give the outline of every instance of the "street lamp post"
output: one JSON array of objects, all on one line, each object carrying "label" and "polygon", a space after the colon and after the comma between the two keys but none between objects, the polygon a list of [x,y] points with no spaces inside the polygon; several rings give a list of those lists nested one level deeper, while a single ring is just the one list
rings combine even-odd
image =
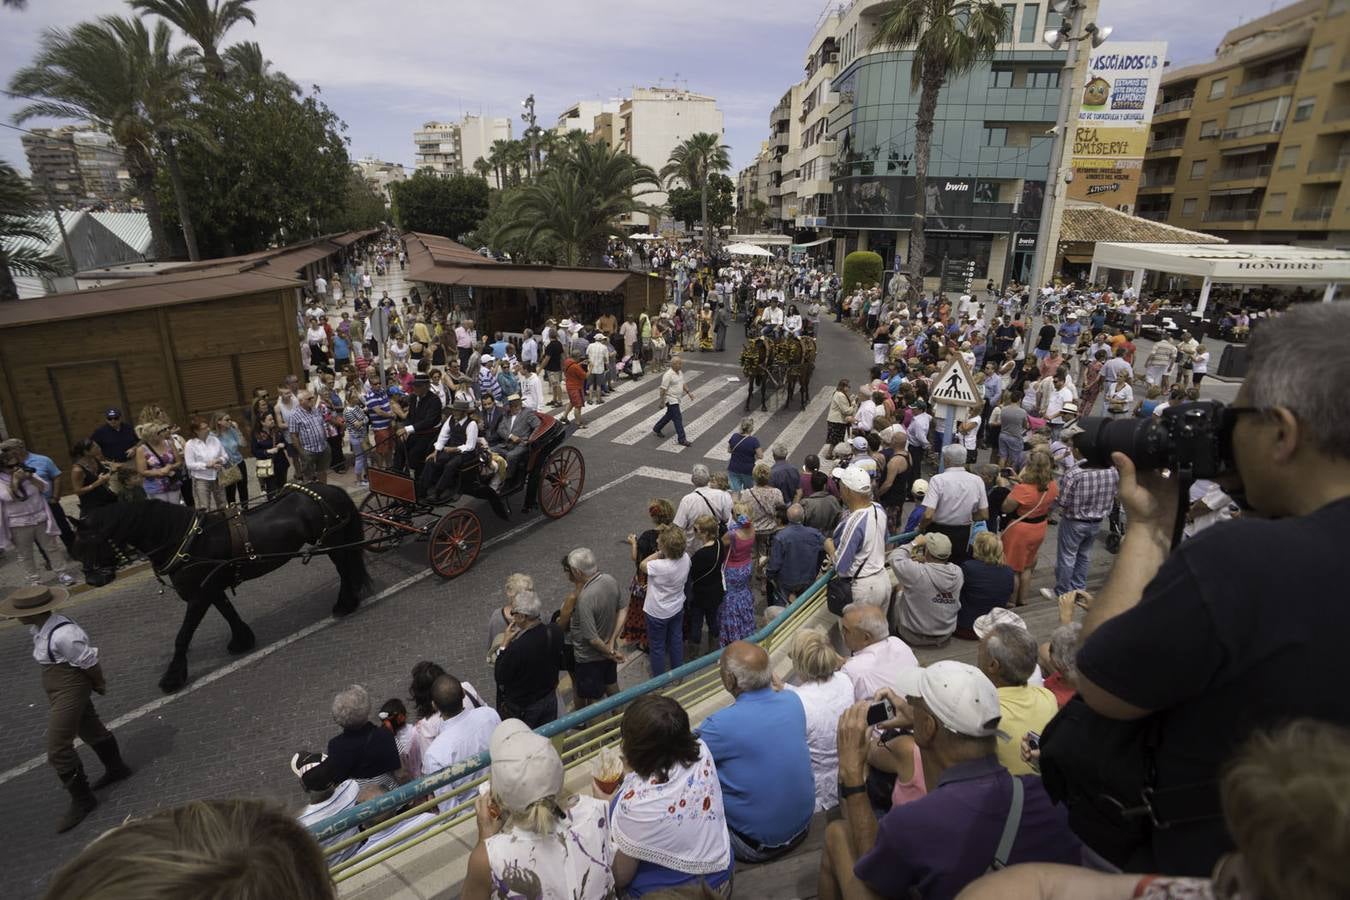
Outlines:
[{"label": "street lamp post", "polygon": [[1105,42],[1112,29],[1089,22],[1084,28],[1083,22],[1090,3],[1095,6],[1095,0],[1051,0],[1049,8],[1062,16],[1060,29],[1046,31],[1042,38],[1054,50],[1067,43],[1068,51],[1060,81],[1060,101],[1030,280],[1032,290],[1038,290],[1048,282],[1053,263],[1057,256],[1056,247],[1061,224],[1067,185],[1071,179],[1071,159],[1067,168],[1064,159],[1068,133],[1071,129],[1073,103],[1078,94],[1079,44],[1089,40],[1093,49]]},{"label": "street lamp post", "polygon": [[521,119],[527,123],[526,136],[529,142],[529,165],[531,178],[537,173],[540,164],[537,154],[537,145],[536,140],[538,131],[536,123],[535,106],[535,99],[532,93],[520,102],[525,111],[521,115]]}]

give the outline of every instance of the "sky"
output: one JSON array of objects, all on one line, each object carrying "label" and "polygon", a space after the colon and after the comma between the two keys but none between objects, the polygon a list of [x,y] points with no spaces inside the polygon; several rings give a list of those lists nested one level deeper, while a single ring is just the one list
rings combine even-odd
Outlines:
[{"label": "sky", "polygon": [[[522,134],[520,99],[533,92],[540,123],[551,127],[562,110],[581,99],[606,99],[628,94],[634,86],[677,85],[717,98],[734,172],[749,163],[768,134],[768,114],[787,88],[801,78],[806,47],[825,11],[836,5],[818,0],[508,0],[469,2],[450,0],[254,0],[258,25],[240,24],[227,35],[226,43],[256,40],[269,60],[303,87],[320,86],[322,99],[347,123],[351,157],[371,156],[411,166],[413,159],[412,131],[428,120],[455,120],[463,113],[514,117],[513,134]],[[1169,58],[1176,67],[1208,58],[1225,31],[1273,9],[1272,0],[1228,0],[1218,3],[1172,3],[1165,0],[1102,0],[1099,21],[1115,28],[1112,40],[1169,40]],[[23,11],[0,7],[0,88],[32,58],[44,28],[65,28],[97,16],[131,14],[122,0],[30,0]],[[0,126],[0,158],[27,172],[19,131]],[[0,122],[9,125],[25,101],[0,94]]]}]

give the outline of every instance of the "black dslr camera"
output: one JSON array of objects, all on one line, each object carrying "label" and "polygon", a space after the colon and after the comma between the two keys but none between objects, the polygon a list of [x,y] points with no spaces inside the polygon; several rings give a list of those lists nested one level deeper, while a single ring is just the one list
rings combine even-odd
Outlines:
[{"label": "black dslr camera", "polygon": [[1236,417],[1222,402],[1202,400],[1169,406],[1158,416],[1119,419],[1092,417],[1080,419],[1078,423],[1085,431],[1074,439],[1086,465],[1093,467],[1108,467],[1112,452],[1123,452],[1141,471],[1165,469],[1196,479],[1211,479],[1235,467],[1232,449],[1232,431]]}]

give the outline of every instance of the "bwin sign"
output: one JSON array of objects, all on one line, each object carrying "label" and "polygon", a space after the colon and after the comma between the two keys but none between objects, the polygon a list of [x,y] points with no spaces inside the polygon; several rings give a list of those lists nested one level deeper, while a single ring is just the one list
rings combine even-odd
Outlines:
[{"label": "bwin sign", "polygon": [[945,183],[944,191],[952,191],[963,192],[969,190],[969,183],[964,182],[958,183],[954,183],[949,181]]}]

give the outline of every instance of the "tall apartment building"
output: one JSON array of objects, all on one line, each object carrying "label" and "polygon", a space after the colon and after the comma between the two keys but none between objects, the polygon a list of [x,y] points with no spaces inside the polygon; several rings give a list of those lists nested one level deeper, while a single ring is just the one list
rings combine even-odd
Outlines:
[{"label": "tall apartment building", "polygon": [[68,125],[55,128],[33,128],[21,138],[31,173],[33,186],[41,193],[50,194],[53,201],[62,208],[75,209],[124,201],[128,179],[125,171],[122,152],[110,136],[87,125]]},{"label": "tall apartment building", "polygon": [[406,180],[408,175],[402,163],[393,163],[376,159],[372,157],[364,157],[352,163],[353,170],[362,176],[372,188],[380,193],[387,203],[392,201],[391,185]]},{"label": "tall apartment building", "polygon": [[[1048,170],[1067,50],[1053,50],[1042,41],[1044,31],[1059,27],[1062,19],[1045,2],[1003,2],[1009,24],[992,60],[944,84],[938,101],[926,189],[927,229],[923,275],[935,284],[946,262],[972,262],[975,280],[1025,280],[1031,268]],[[871,249],[881,254],[887,268],[905,266],[915,198],[912,164],[919,93],[911,88],[912,49],[874,50],[869,47],[881,16],[894,6],[884,0],[857,0],[840,15],[834,32],[839,56],[829,93],[839,96],[828,114],[827,137],[836,143],[831,176],[833,194],[827,221],[835,240],[836,264],[852,250]]]},{"label": "tall apartment building", "polygon": [[1228,31],[1211,60],[1165,74],[1154,114],[1139,196],[1138,214],[1174,225],[1213,233],[1238,243],[1289,243],[1336,246],[1350,245],[1350,190],[1345,185],[1350,159],[1350,0],[1303,0]]},{"label": "tall apartment building", "polygon": [[[696,133],[704,132],[723,135],[723,117],[714,98],[677,88],[652,87],[635,89],[632,97],[622,101],[617,118],[618,130],[615,146],[629,153],[639,161],[658,171],[667,163],[671,152],[679,143]],[[656,205],[664,204],[667,196],[663,191],[644,196],[644,201]],[[659,224],[654,221],[637,223],[654,227]]]},{"label": "tall apartment building", "polygon": [[433,121],[426,123],[418,130],[413,133],[415,148],[414,166],[416,171],[428,170],[441,175],[447,175],[462,172],[460,146],[460,135],[458,126],[454,123]]},{"label": "tall apartment building", "polygon": [[796,137],[789,132],[792,147],[779,165],[782,194],[780,216],[783,226],[810,233],[826,224],[832,193],[831,173],[836,144],[829,136],[829,116],[839,99],[832,82],[838,70],[839,54],[837,34],[841,10],[837,8],[824,15],[809,43],[805,57],[804,76],[788,114],[797,120]]},{"label": "tall apartment building", "polygon": [[[512,123],[509,117],[486,117],[466,114],[459,123],[443,122],[428,122],[412,135],[415,145],[415,170],[429,170],[441,175],[474,173],[473,165],[479,159],[487,159],[495,140],[510,140],[512,136]],[[491,185],[499,188],[493,173],[486,175]]]},{"label": "tall apartment building", "polygon": [[[512,120],[508,117],[486,117],[474,115],[466,115],[458,125],[460,140],[460,171],[469,174],[474,173],[474,164],[477,160],[489,158],[493,143],[498,140],[512,140]],[[486,177],[493,187],[501,187],[496,182],[496,174],[489,172]]]},{"label": "tall apartment building", "polygon": [[617,98],[608,101],[590,100],[581,100],[562,112],[558,117],[554,130],[558,135],[563,135],[570,131],[579,130],[591,135],[595,131],[597,117],[605,114],[617,116],[622,101]]},{"label": "tall apartment building", "polygon": [[779,165],[774,156],[771,142],[765,141],[753,161],[738,173],[736,203],[738,218],[737,229],[747,232],[759,232],[766,226],[770,208],[768,191],[774,175],[779,171]]}]

